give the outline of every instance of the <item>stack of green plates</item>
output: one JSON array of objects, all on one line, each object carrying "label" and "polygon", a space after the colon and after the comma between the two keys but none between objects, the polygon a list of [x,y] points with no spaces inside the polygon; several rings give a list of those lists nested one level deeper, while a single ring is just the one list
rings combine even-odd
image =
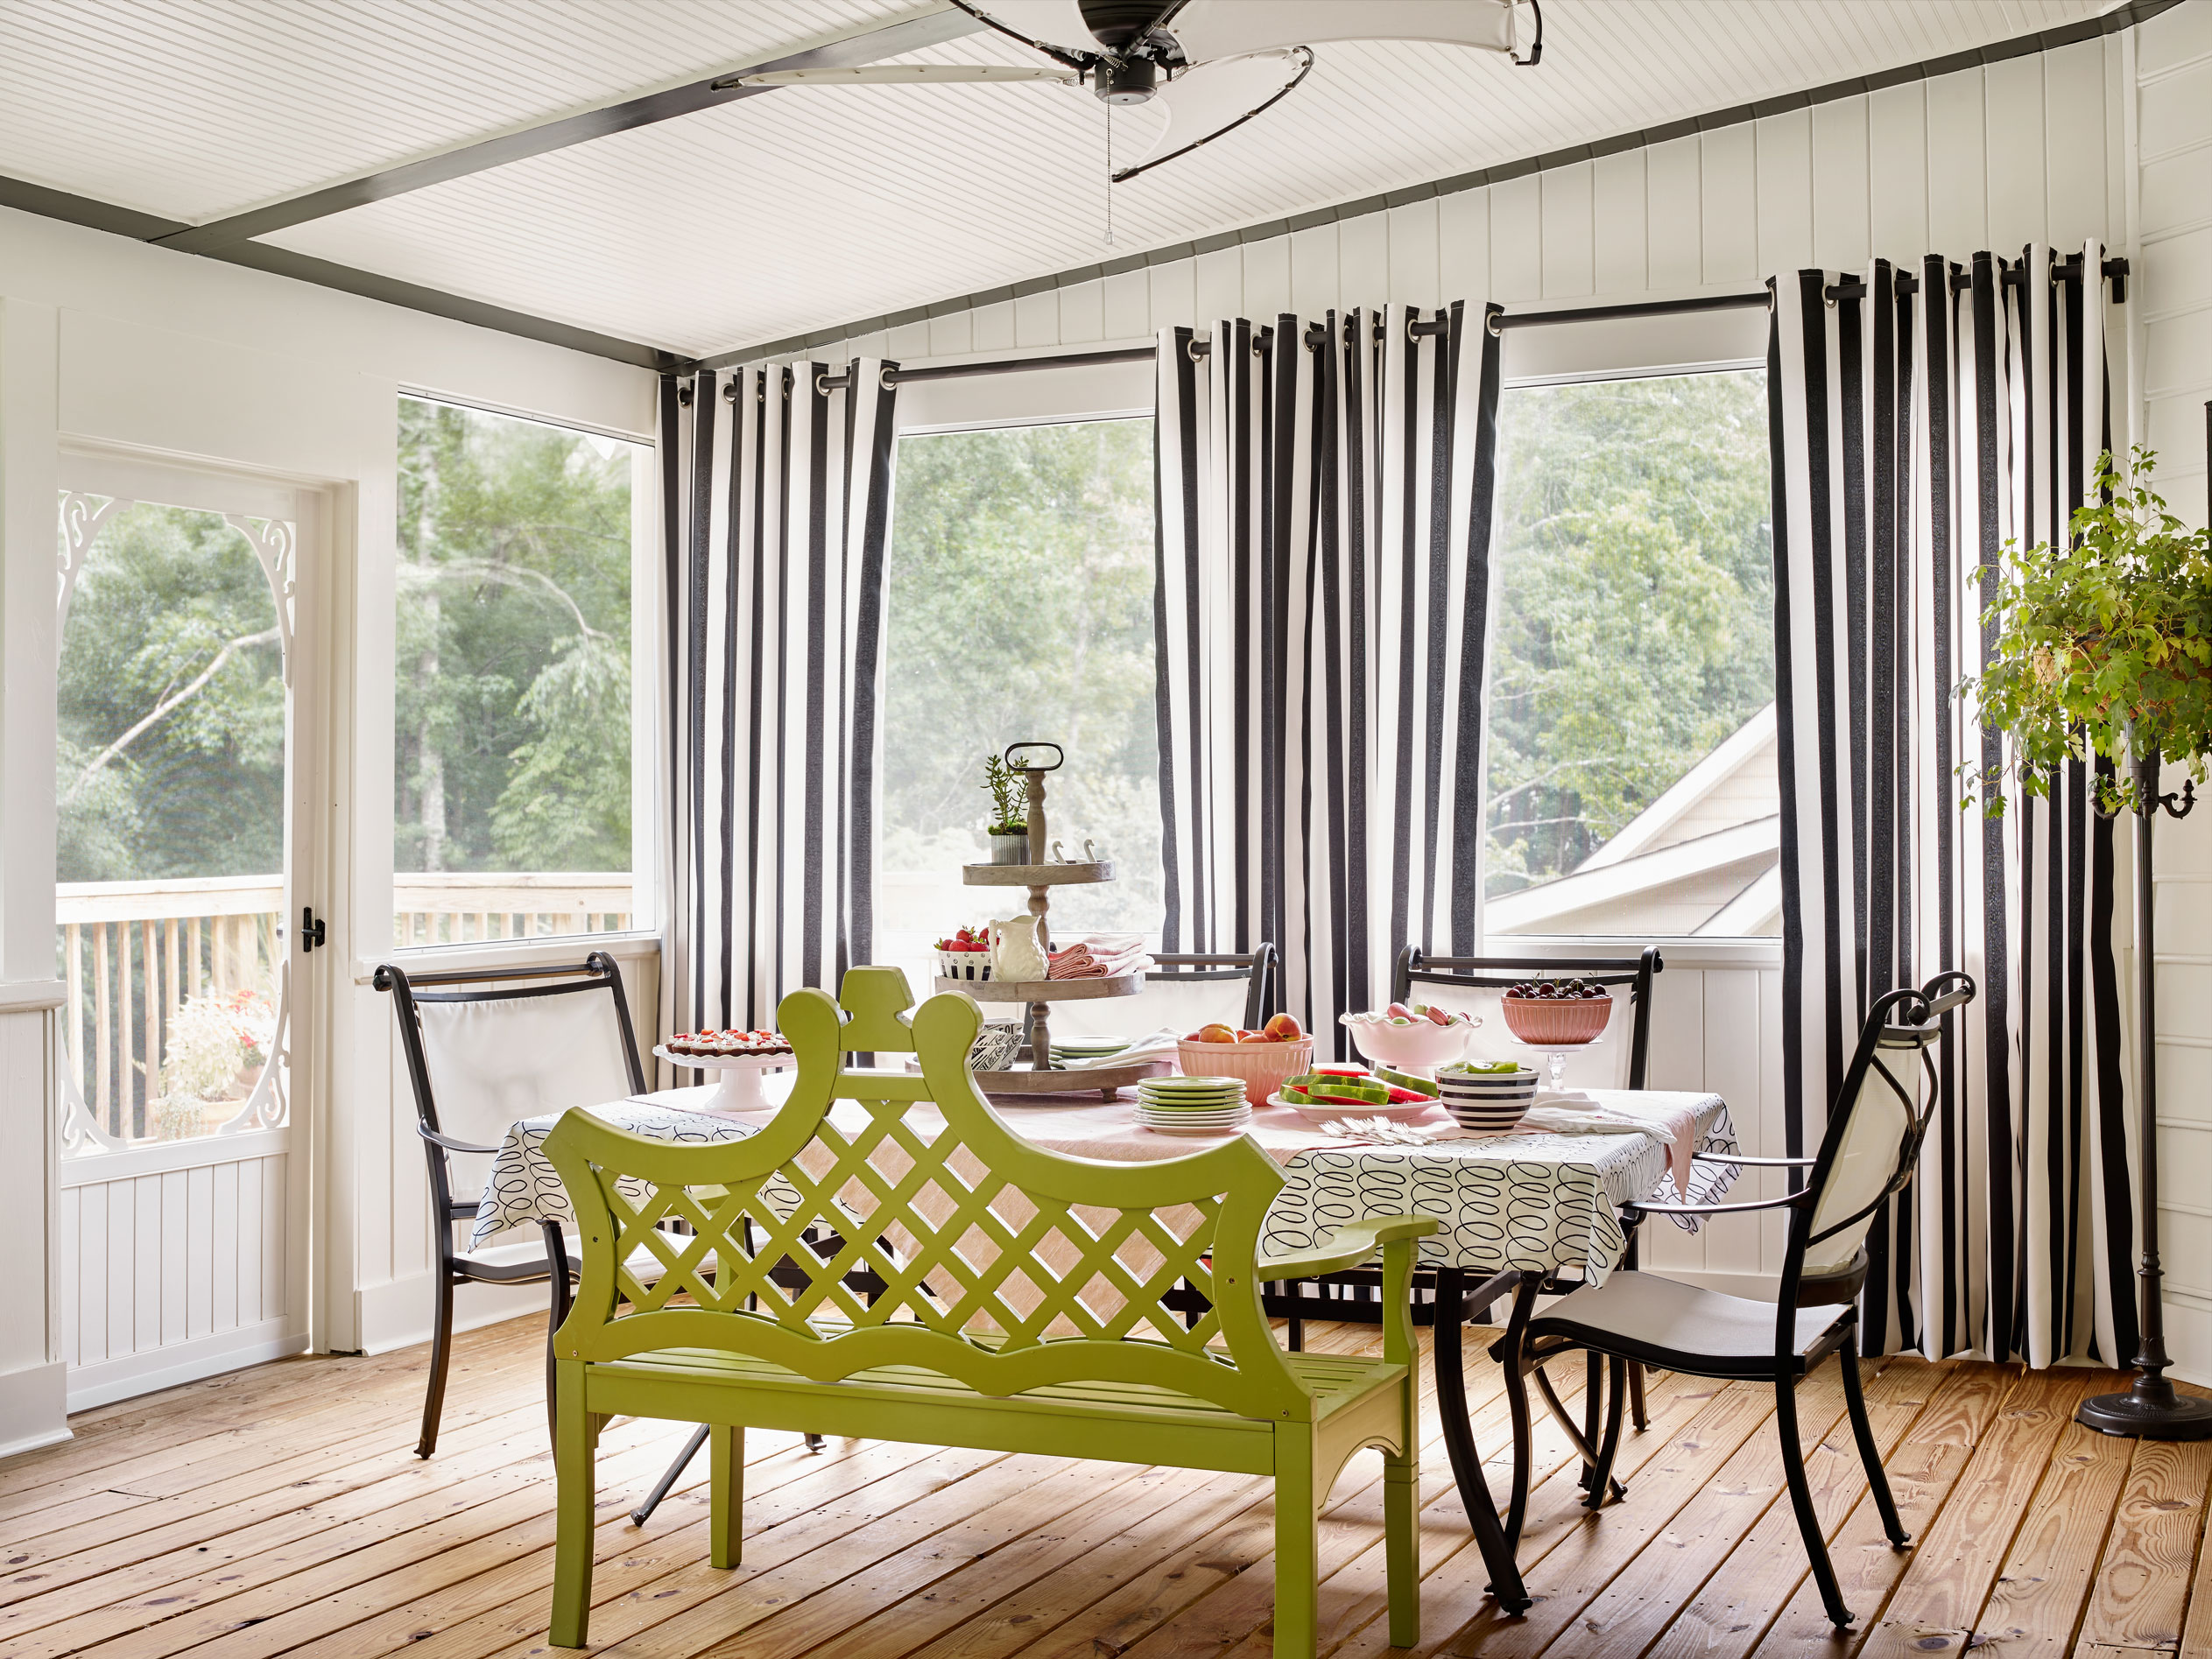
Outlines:
[{"label": "stack of green plates", "polygon": [[1130,1045],[1131,1039],[1123,1036],[1103,1036],[1092,1037],[1081,1037],[1055,1042],[1051,1044],[1052,1058],[1055,1065],[1064,1065],[1077,1061],[1106,1058],[1120,1052]]},{"label": "stack of green plates", "polygon": [[1159,1133],[1195,1135],[1218,1135],[1234,1133],[1252,1116],[1241,1078],[1170,1076],[1145,1079],[1138,1083],[1138,1123]]}]

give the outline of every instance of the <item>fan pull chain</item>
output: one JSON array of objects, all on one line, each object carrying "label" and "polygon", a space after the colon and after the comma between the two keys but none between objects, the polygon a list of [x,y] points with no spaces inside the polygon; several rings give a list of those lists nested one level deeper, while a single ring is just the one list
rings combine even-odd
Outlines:
[{"label": "fan pull chain", "polygon": [[1115,245],[1113,221],[1113,124],[1114,107],[1110,102],[1104,105],[1106,120],[1105,215],[1104,244],[1110,246]]}]

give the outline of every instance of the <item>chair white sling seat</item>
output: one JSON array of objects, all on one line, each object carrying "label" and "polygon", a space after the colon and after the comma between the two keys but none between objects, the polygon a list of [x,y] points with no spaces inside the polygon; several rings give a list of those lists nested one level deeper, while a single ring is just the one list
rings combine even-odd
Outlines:
[{"label": "chair white sling seat", "polygon": [[1777,1317],[1774,1304],[1715,1292],[1648,1273],[1620,1270],[1598,1285],[1574,1290],[1530,1321],[1531,1339],[1554,1337],[1664,1369],[1703,1376],[1736,1380],[1769,1380],[1783,1368],[1800,1375],[1842,1345],[1849,1333],[1853,1318],[1849,1306],[1801,1308],[1796,1315],[1794,1351],[1786,1358],[1777,1354]]}]

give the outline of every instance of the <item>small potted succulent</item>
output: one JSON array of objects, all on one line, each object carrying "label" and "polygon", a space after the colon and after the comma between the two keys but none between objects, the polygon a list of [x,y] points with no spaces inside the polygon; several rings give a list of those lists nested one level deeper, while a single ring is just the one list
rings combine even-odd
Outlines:
[{"label": "small potted succulent", "polygon": [[999,756],[985,756],[983,789],[991,796],[992,808],[987,828],[990,848],[990,862],[995,865],[1024,865],[1030,861],[1027,819],[1025,780]]}]

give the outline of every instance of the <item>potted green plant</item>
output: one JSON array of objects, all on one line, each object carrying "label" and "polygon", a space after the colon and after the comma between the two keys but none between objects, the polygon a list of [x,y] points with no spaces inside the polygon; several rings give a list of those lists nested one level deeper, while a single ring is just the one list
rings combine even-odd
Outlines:
[{"label": "potted green plant", "polygon": [[990,847],[990,862],[998,865],[1022,865],[1030,862],[1025,780],[1000,756],[993,755],[985,757],[983,789],[992,797],[991,814],[986,827]]},{"label": "potted green plant", "polygon": [[[2114,769],[2096,775],[2096,805],[2101,813],[2135,812],[2138,1065],[2141,1339],[2131,1390],[2085,1400],[2076,1419],[2099,1431],[2166,1440],[2212,1438],[2212,1402],[2179,1395],[2166,1379],[2159,1248],[2156,1072],[2148,1037],[2155,1029],[2152,861],[2153,819],[2161,809],[2177,819],[2189,811],[2212,749],[2212,531],[2188,530],[2148,485],[2155,457],[2138,447],[2123,481],[2108,453],[2100,457],[2089,502],[2073,514],[2067,546],[2006,547],[1984,576],[1992,597],[1983,618],[1991,646],[1989,665],[1974,690],[1985,723],[2011,735],[2013,751],[1997,777],[1962,766],[1992,813],[2003,811],[2007,785],[2043,797],[2061,764],[2103,756]],[[2189,776],[2180,792],[2161,792],[2161,761],[2185,763]]]}]

